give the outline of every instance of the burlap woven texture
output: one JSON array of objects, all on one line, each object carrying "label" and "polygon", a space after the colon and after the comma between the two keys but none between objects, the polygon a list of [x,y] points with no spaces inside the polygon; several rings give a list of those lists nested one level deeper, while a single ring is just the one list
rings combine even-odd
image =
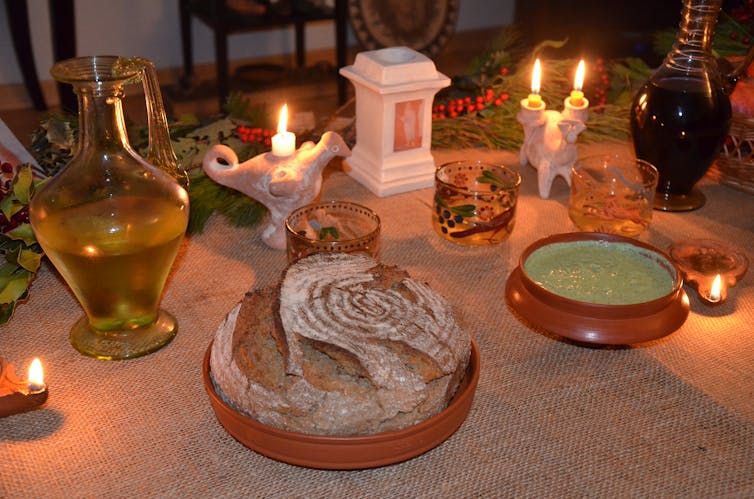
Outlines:
[{"label": "burlap woven texture", "polygon": [[[539,237],[575,230],[567,215],[567,186],[558,178],[549,201],[536,196],[535,170],[517,166],[517,154],[476,151],[436,151],[437,163],[464,158],[493,159],[519,168],[524,178],[514,231],[509,241],[494,247],[461,249],[435,235],[430,224],[432,188],[381,199],[374,196],[333,165],[327,170],[322,199],[349,199],[376,209],[383,221],[381,260],[406,268],[416,278],[427,281],[455,305],[464,328],[475,337],[482,354],[482,372],[472,411],[461,429],[441,446],[411,461],[377,469],[357,471],[318,471],[279,463],[248,450],[230,437],[216,421],[201,382],[201,359],[218,324],[247,289],[275,282],[285,264],[285,253],[268,249],[259,239],[257,229],[234,229],[215,217],[203,234],[191,237],[184,246],[167,288],[162,304],[179,318],[180,330],[172,344],[151,356],[124,362],[101,362],[81,356],[67,343],[67,331],[82,311],[63,282],[47,268],[33,285],[30,302],[21,306],[10,323],[0,328],[0,355],[22,367],[39,355],[47,367],[50,397],[47,409],[0,420],[0,497],[582,497],[752,497],[754,488],[754,270],[732,289],[728,301],[715,309],[704,306],[688,286],[692,311],[684,327],[669,337],[634,348],[585,348],[524,326],[504,304],[504,285],[522,250]],[[683,214],[655,213],[650,229],[639,238],[662,248],[679,239],[709,237],[732,242],[754,262],[754,197],[706,181],[702,186],[709,203],[699,211]],[[582,153],[620,146],[582,147]]]}]

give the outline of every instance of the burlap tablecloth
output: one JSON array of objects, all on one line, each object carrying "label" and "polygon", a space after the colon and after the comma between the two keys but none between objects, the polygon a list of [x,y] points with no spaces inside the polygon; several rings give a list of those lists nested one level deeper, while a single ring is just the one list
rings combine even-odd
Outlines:
[{"label": "burlap tablecloth", "polygon": [[[461,322],[478,343],[482,359],[481,377],[472,409],[464,425],[442,445],[413,460],[382,468],[357,471],[319,471],[280,463],[250,451],[228,435],[216,420],[202,383],[200,362],[217,326],[246,290],[275,282],[286,262],[284,253],[269,249],[259,239],[258,229],[232,229],[220,218],[213,218],[203,234],[193,236],[184,245],[165,292],[163,305],[180,319],[180,332],[171,344],[157,353],[130,361],[102,362],[79,355],[69,344],[66,334],[82,310],[61,280],[46,267],[31,288],[31,300],[20,306],[10,323],[0,328],[0,356],[23,367],[39,355],[47,368],[50,397],[46,409],[0,420],[0,497],[61,496],[113,497],[180,496],[348,497],[615,496],[752,497],[754,489],[754,270],[732,289],[728,301],[715,308],[704,306],[689,287],[691,313],[685,325],[669,337],[634,348],[585,348],[525,327],[504,304],[504,285],[522,250],[534,240],[551,234],[575,230],[567,215],[568,187],[558,178],[550,200],[537,197],[534,168],[519,167],[524,179],[514,232],[508,241],[495,247],[461,248],[435,235],[430,222],[432,188],[379,199],[331,164],[326,174],[322,199],[349,199],[373,207],[383,219],[381,260],[406,268],[414,277],[427,281],[456,306]],[[754,197],[705,181],[701,184],[709,202],[701,210],[682,214],[656,212],[649,230],[639,238],[664,249],[673,241],[691,238],[716,238],[735,244],[754,262]],[[476,151],[435,151],[437,162],[472,157],[518,164],[515,153]]]}]

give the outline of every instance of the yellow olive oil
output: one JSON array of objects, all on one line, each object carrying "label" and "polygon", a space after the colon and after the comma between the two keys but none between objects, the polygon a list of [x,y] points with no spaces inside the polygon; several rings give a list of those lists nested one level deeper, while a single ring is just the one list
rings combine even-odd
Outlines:
[{"label": "yellow olive oil", "polygon": [[35,234],[47,255],[72,289],[87,313],[91,327],[101,331],[127,330],[150,324],[156,319],[161,292],[179,248],[188,220],[188,210],[164,199],[136,196],[111,198],[54,212],[35,222]]}]

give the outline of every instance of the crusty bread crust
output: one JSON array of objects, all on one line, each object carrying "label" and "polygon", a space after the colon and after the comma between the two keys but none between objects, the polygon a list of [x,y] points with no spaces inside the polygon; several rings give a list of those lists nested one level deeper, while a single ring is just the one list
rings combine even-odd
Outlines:
[{"label": "crusty bread crust", "polygon": [[421,422],[444,409],[457,388],[468,364],[471,349],[470,338],[457,325],[450,305],[425,284],[414,281],[401,269],[382,265],[365,255],[319,254],[302,259],[286,269],[278,286],[249,292],[220,325],[213,344],[210,361],[213,380],[223,398],[236,408],[265,424],[300,433],[334,435],[370,434],[400,429]]}]

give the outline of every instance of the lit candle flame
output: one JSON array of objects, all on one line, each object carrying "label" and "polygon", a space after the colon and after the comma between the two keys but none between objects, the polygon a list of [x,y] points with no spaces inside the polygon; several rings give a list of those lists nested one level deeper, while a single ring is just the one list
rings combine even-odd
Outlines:
[{"label": "lit candle flame", "polygon": [[541,64],[538,58],[535,61],[532,73],[531,93],[537,95],[540,93],[541,83]]},{"label": "lit candle flame", "polygon": [[287,130],[287,116],[288,118],[287,104],[284,104],[280,111],[278,124],[277,129],[277,133],[285,133]]},{"label": "lit candle flame", "polygon": [[583,91],[583,86],[585,75],[585,64],[584,60],[580,60],[580,61],[577,67],[574,83],[574,90],[579,91]]},{"label": "lit candle flame", "polygon": [[582,108],[589,103],[585,103],[584,94],[582,90],[585,76],[585,64],[583,59],[578,64],[574,81],[574,87],[567,101],[569,101],[571,106]]},{"label": "lit candle flame", "polygon": [[722,284],[721,275],[717,274],[712,283],[708,296],[709,301],[714,303],[720,301],[722,297]]},{"label": "lit candle flame", "polygon": [[286,157],[291,155],[296,151],[295,147],[296,137],[294,133],[287,131],[288,112],[287,108],[287,104],[284,104],[280,112],[277,129],[277,133],[271,138],[273,155],[280,157]]},{"label": "lit candle flame", "polygon": [[41,362],[38,358],[34,358],[29,367],[27,380],[28,386],[30,392],[38,392],[44,390],[45,386],[44,380],[43,369]]},{"label": "lit candle flame", "polygon": [[540,111],[544,109],[544,104],[540,95],[539,95],[541,83],[541,64],[539,59],[536,59],[532,73],[532,79],[531,92],[526,99],[522,101],[522,106],[527,109]]}]

